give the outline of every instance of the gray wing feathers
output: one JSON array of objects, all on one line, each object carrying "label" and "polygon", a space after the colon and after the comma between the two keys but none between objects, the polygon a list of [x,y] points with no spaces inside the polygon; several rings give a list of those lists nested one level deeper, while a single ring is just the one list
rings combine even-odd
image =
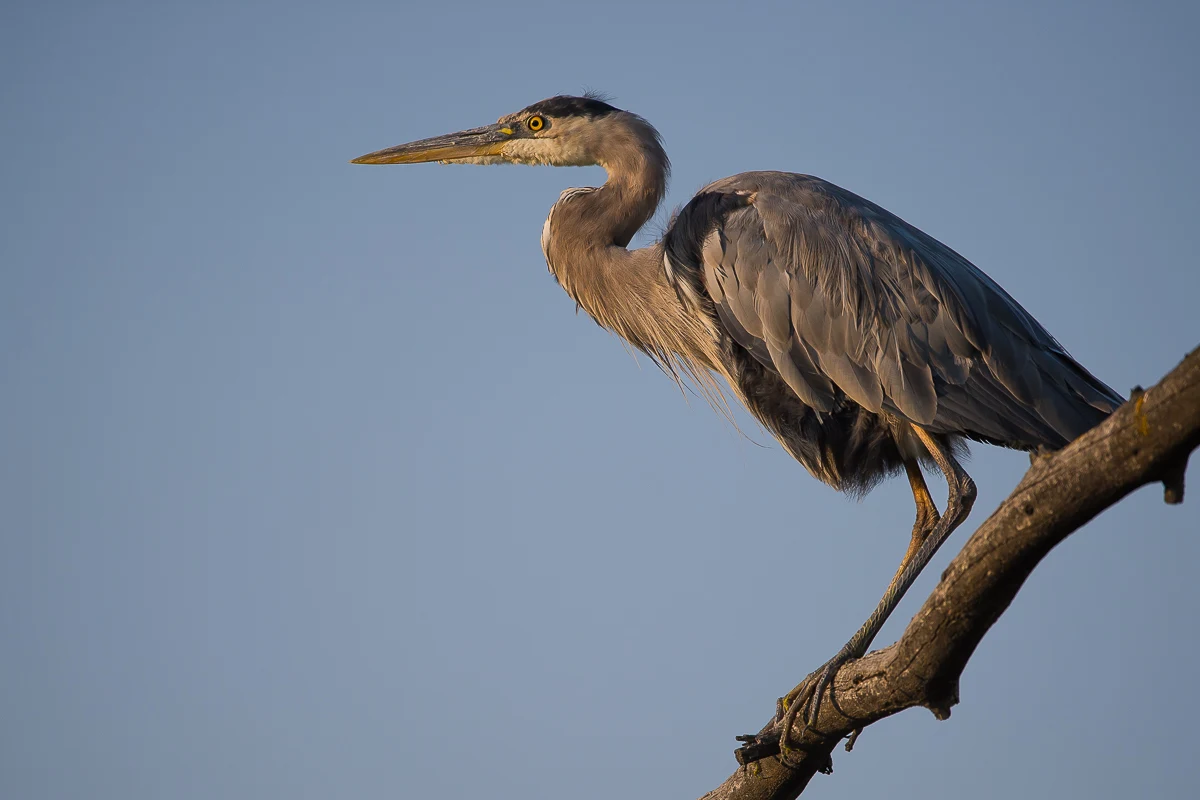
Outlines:
[{"label": "gray wing feathers", "polygon": [[768,263],[767,242],[761,237],[726,237],[718,229],[707,239],[703,248],[705,283],[720,309],[722,320],[736,341],[745,346],[758,361],[774,369],[805,404],[821,412],[831,411],[835,398],[832,382],[814,362],[813,354],[803,340],[793,336],[790,318],[790,298],[787,285],[788,276],[783,271],[758,269],[751,266]]},{"label": "gray wing feathers", "polygon": [[958,433],[1016,446],[1061,445],[1093,426],[1123,400],[1071,359],[1060,345],[991,279],[953,251],[879,207],[819,179],[782,173],[747,173],[709,186],[707,191],[752,193],[752,203],[729,213],[703,243],[703,280],[730,335],[759,361],[777,371],[802,401],[822,414],[835,406],[838,390],[866,409],[891,412],[936,432]]}]

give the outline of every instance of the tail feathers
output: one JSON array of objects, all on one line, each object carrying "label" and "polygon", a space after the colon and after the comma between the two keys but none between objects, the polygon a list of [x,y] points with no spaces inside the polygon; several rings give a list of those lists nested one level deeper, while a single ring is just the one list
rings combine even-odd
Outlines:
[{"label": "tail feathers", "polygon": [[1039,415],[1069,442],[1099,424],[1125,401],[1121,396],[1064,353],[1045,353],[1039,365],[1044,377],[1044,385],[1047,391],[1043,391],[1035,401],[1035,407]]}]

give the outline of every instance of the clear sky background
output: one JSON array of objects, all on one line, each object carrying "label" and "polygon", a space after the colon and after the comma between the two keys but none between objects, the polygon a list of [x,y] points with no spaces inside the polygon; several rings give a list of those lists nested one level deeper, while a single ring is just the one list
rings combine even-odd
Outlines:
[{"label": "clear sky background", "polygon": [[[779,696],[838,649],[873,607],[905,547],[914,510],[903,478],[854,503],[814,480],[743,416],[744,436],[576,311],[545,270],[538,231],[561,189],[603,181],[599,168],[356,167],[348,159],[391,144],[486,123],[546,96],[598,88],[659,126],[676,167],[668,203],[643,240],[704,182],[746,169],[783,169],[820,175],[878,202],[957,249],[998,280],[1088,367],[1120,391],[1156,381],[1200,341],[1197,4],[1091,2],[401,3],[6,3],[0,13],[0,796],[7,798],[697,798],[733,771],[734,735],[759,729]],[[913,710],[872,727],[811,794],[827,798],[1191,797],[1197,784],[1199,496],[1169,509],[1152,486],[1109,511],[1051,554],[974,656],[950,722]],[[918,583],[879,640],[894,641],[960,544],[1021,478],[1025,455],[977,445],[968,467],[981,488],[975,514]]]}]

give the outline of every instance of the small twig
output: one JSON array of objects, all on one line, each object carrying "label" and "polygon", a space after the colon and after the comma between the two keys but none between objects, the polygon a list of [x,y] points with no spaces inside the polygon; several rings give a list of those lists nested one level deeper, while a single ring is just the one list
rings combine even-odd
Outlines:
[{"label": "small twig", "polygon": [[1164,488],[1164,502],[1172,505],[1181,504],[1184,499],[1184,491],[1185,475],[1189,454],[1185,454],[1177,463],[1168,466],[1164,473],[1162,481]]}]

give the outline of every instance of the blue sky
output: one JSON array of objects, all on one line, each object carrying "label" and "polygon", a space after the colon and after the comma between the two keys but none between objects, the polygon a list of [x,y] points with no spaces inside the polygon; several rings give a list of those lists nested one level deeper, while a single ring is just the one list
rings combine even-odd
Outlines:
[{"label": "blue sky", "polygon": [[[10,4],[0,11],[0,405],[0,795],[16,798],[535,797],[700,796],[732,771],[733,735],[758,729],[780,693],[835,652],[873,607],[906,545],[913,505],[901,479],[854,503],[815,481],[742,416],[743,435],[581,315],[547,274],[537,234],[561,189],[603,181],[600,169],[348,166],[348,159],[391,144],[481,124],[552,94],[599,88],[658,125],[676,167],[668,202],[642,240],[706,181],[749,169],[814,173],[878,202],[963,253],[1008,289],[1089,368],[1120,391],[1154,382],[1200,341],[1195,221],[1200,216],[1195,3],[541,3],[108,3]],[[1185,678],[1199,669],[1196,502],[1169,509],[1151,487],[1106,513],[1051,554],[976,653],[950,722],[913,710],[875,726],[809,791],[820,797],[1184,797],[1200,780],[1194,723],[1200,700]],[[896,638],[955,550],[1022,476],[1025,455],[977,445],[968,467],[981,489],[974,516],[917,584],[879,640]]]}]

